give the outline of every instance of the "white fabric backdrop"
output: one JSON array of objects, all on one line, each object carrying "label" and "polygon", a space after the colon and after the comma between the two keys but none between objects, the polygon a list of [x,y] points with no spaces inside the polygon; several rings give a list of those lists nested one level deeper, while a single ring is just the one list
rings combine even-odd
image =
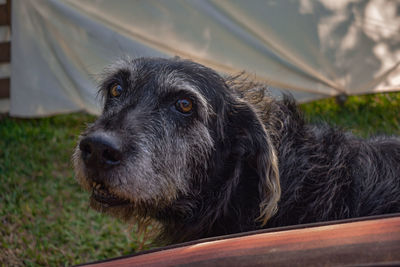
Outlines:
[{"label": "white fabric backdrop", "polygon": [[273,87],[289,89],[300,102],[343,93],[350,94],[400,90],[400,0],[251,0],[247,1],[239,0],[220,1],[216,0],[174,0],[166,1],[138,0],[134,1],[122,0],[42,0],[14,0],[12,7],[12,24],[11,115],[28,117],[83,110],[93,113],[99,112],[95,76],[110,62],[124,55],[133,57],[150,56],[179,56],[192,59],[224,73],[235,73],[245,70],[258,80],[264,81]]}]

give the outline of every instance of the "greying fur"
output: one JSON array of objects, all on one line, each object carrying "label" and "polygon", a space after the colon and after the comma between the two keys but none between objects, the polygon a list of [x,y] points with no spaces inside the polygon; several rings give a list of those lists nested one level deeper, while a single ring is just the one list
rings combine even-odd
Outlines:
[{"label": "greying fur", "polygon": [[[270,97],[266,86],[246,80],[243,75],[227,78],[222,77],[212,70],[196,63],[179,59],[141,58],[120,60],[105,70],[100,88],[104,101],[104,112],[82,135],[73,157],[77,179],[84,189],[92,192],[91,205],[95,209],[131,221],[136,221],[142,229],[152,222],[159,226],[159,240],[165,243],[172,243],[263,228],[387,213],[400,211],[400,140],[395,137],[380,137],[368,140],[363,140],[331,127],[307,125],[290,96],[278,101]],[[182,100],[193,104],[189,112],[184,112],[175,106]],[[119,85],[116,96],[110,92]]]}]

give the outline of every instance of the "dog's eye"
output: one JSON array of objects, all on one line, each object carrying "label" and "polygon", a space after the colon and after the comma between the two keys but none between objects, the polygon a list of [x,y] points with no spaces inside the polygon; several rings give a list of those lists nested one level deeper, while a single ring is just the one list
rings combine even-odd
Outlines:
[{"label": "dog's eye", "polygon": [[112,97],[116,97],[120,96],[123,90],[122,86],[118,84],[116,84],[112,86],[110,90],[110,93]]},{"label": "dog's eye", "polygon": [[193,106],[193,102],[192,101],[190,98],[180,98],[182,99],[178,99],[175,104],[175,108],[180,112],[184,114],[190,114],[192,110]]}]

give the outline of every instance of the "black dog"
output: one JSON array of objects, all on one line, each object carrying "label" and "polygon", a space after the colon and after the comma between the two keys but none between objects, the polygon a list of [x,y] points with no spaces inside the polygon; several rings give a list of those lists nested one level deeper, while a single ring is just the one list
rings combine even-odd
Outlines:
[{"label": "black dog", "polygon": [[326,126],[319,127],[307,125],[290,96],[278,102],[270,97],[265,86],[244,81],[240,77],[225,79],[210,69],[190,61],[177,59],[142,58],[133,60],[121,60],[108,69],[101,86],[101,92],[105,101],[103,114],[84,132],[74,155],[74,161],[77,178],[83,187],[92,192],[91,207],[128,220],[135,219],[141,226],[156,222],[160,229],[160,240],[170,243],[264,228],[388,213],[400,212],[400,140],[395,137],[381,137],[365,140]]}]

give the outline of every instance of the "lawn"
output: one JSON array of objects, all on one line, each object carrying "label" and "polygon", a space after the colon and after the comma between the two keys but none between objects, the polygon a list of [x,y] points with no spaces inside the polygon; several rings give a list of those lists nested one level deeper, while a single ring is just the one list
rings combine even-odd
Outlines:
[{"label": "lawn", "polygon": [[[68,115],[62,115],[41,119],[26,120],[4,117],[0,119],[0,199],[0,263],[6,266],[26,265],[31,266],[55,266],[70,265],[124,255],[138,250],[138,242],[132,229],[115,219],[100,215],[88,208],[87,200],[88,194],[82,191],[73,178],[73,173],[70,159],[79,133],[84,129],[86,124],[94,120],[93,116],[79,113]],[[308,120],[317,123],[325,120],[332,124],[351,131],[360,136],[369,136],[383,133],[393,135],[400,135],[400,93],[350,97],[343,106],[337,105],[333,98],[301,105]]]}]

